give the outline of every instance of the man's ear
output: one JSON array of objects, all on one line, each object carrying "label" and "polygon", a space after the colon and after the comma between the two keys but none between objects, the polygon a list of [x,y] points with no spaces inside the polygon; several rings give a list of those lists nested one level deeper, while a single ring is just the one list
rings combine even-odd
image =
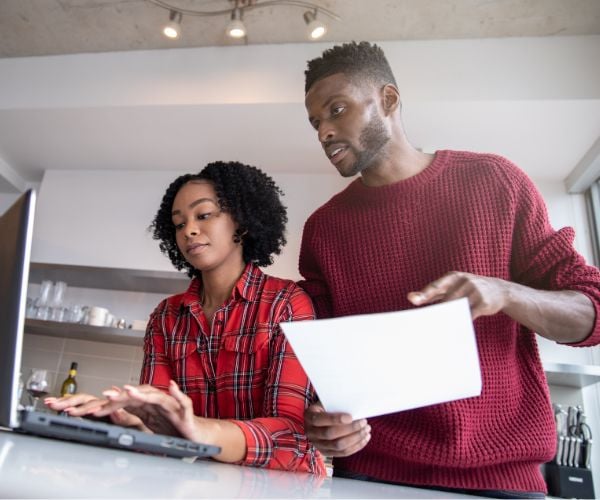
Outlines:
[{"label": "man's ear", "polygon": [[382,99],[383,109],[386,115],[390,115],[396,111],[401,109],[401,102],[400,98],[399,91],[396,86],[390,84],[386,84],[382,89]]}]

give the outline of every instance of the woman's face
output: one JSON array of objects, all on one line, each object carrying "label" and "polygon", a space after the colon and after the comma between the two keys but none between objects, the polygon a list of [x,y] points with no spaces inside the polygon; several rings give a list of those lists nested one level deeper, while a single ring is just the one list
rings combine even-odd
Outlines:
[{"label": "woman's face", "polygon": [[185,260],[196,269],[202,272],[210,271],[225,266],[243,266],[243,257],[241,243],[234,243],[234,235],[238,226],[230,215],[220,209],[216,193],[211,182],[200,180],[192,180],[182,186],[174,198],[172,209],[172,221],[175,227],[176,243]]}]

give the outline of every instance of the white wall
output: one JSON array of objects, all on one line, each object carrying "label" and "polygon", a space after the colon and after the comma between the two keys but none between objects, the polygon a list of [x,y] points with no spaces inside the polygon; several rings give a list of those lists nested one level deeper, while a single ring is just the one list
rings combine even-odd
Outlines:
[{"label": "white wall", "polygon": [[15,202],[19,195],[18,194],[8,193],[0,193],[0,214],[2,214]]},{"label": "white wall", "polygon": [[[46,172],[39,194],[32,252],[32,261],[78,265],[155,270],[173,270],[170,261],[160,253],[157,242],[153,240],[147,229],[160,204],[164,192],[171,181],[184,172],[162,171],[70,171],[52,170]],[[287,245],[283,252],[267,270],[271,274],[298,279],[297,262],[303,225],[309,214],[343,187],[347,182],[336,174],[275,174],[274,178],[286,194],[282,199],[288,208]]]}]

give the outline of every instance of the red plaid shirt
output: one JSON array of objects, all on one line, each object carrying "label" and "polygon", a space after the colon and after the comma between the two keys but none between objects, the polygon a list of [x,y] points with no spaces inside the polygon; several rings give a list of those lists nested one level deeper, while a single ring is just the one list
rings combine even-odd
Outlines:
[{"label": "red plaid shirt", "polygon": [[283,321],[314,320],[314,311],[309,298],[294,282],[270,277],[253,264],[248,264],[232,292],[230,299],[215,313],[211,329],[200,304],[201,279],[193,279],[187,291],[163,300],[151,315],[144,343],[144,359],[140,382],[166,390],[172,378],[192,400],[195,414],[202,417],[230,419],[241,428],[246,438],[247,455],[243,463],[248,465],[325,474],[322,456],[308,441],[304,433],[303,410],[316,398],[312,386],[278,325]]}]

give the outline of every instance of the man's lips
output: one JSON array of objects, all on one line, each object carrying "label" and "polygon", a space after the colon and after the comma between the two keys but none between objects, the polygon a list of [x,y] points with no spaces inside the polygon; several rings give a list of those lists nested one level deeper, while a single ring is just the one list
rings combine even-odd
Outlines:
[{"label": "man's lips", "polygon": [[348,147],[346,144],[336,144],[325,147],[325,151],[327,156],[334,165],[340,161],[344,157]]},{"label": "man's lips", "polygon": [[192,255],[197,254],[203,251],[208,245],[209,244],[196,243],[192,243],[194,244],[187,245],[186,248],[186,253]]}]

